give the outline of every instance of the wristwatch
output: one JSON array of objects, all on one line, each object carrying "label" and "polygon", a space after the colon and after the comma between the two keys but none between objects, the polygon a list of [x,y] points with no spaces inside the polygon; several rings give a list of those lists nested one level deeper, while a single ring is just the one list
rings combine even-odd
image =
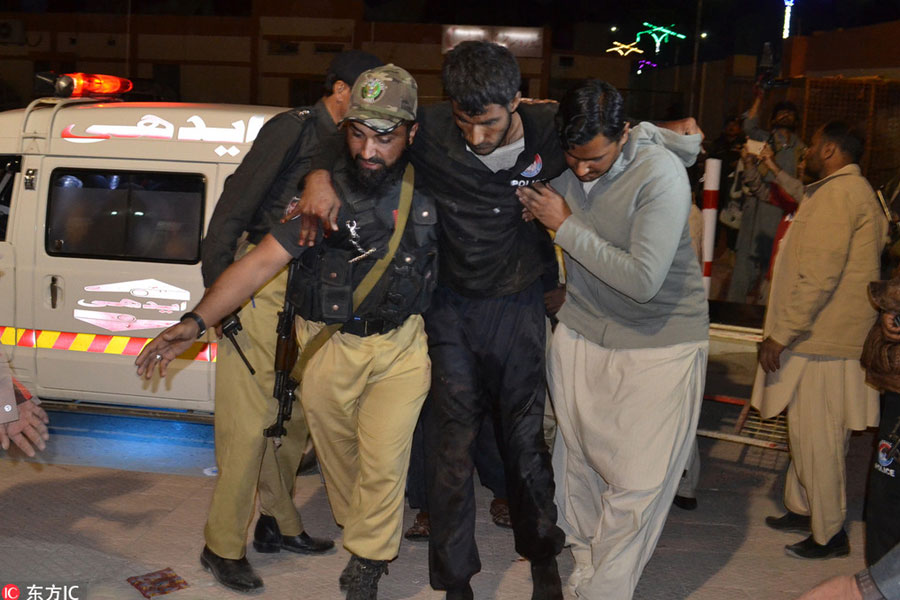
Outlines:
[{"label": "wristwatch", "polygon": [[871,576],[869,569],[864,569],[856,574],[855,577],[856,583],[863,600],[885,600],[885,597],[875,583]]},{"label": "wristwatch", "polygon": [[197,336],[198,339],[204,335],[207,331],[207,327],[204,321],[201,316],[194,312],[192,311],[186,313],[181,317],[180,321],[183,321],[187,319],[192,319],[197,325],[199,329]]}]

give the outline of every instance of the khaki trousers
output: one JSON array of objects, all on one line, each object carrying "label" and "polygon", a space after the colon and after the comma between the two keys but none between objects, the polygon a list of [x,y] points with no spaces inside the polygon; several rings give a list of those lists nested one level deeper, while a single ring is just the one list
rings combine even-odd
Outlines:
[{"label": "khaki trousers", "polygon": [[797,354],[786,350],[782,356],[783,368],[787,361],[802,362],[802,372],[787,410],[788,429],[791,461],[787,475],[784,496],[785,507],[792,512],[811,516],[811,528],[814,540],[820,544],[825,544],[843,528],[846,516],[846,482],[845,459],[850,430],[860,428],[846,412],[849,402],[866,403],[869,396],[877,398],[878,393],[864,383],[865,374],[858,361]]},{"label": "khaki trousers", "polygon": [[595,600],[630,600],[643,569],[651,557],[663,527],[684,468],[694,445],[704,383],[708,350],[708,342],[686,343],[667,347],[617,351],[597,345],[560,323],[554,333],[548,377],[555,405],[560,435],[555,444],[553,458],[560,526],[566,533],[576,564],[567,586],[580,598]]},{"label": "khaki trousers", "polygon": [[258,487],[261,512],[275,518],[283,535],[297,535],[305,529],[293,501],[293,493],[297,469],[310,435],[299,403],[295,403],[291,420],[285,423],[287,434],[277,452],[271,440],[263,437],[263,430],[276,420],[277,403],[273,396],[277,314],[283,306],[287,275],[286,267],[258,291],[239,313],[243,330],[235,337],[257,373],[251,375],[230,342],[223,338],[218,344],[216,375],[215,414],[214,418],[216,457],[219,472],[204,532],[208,548],[223,558],[238,559],[244,556],[247,529],[255,511],[255,498]]},{"label": "khaki trousers", "polygon": [[[343,545],[351,553],[371,560],[390,560],[397,556],[401,537],[404,493],[413,432],[432,379],[422,316],[413,315],[400,327],[385,334],[363,337],[338,332],[309,360],[301,384],[301,399],[315,446],[335,520],[343,527]],[[297,318],[297,330],[301,348],[323,325]]]}]

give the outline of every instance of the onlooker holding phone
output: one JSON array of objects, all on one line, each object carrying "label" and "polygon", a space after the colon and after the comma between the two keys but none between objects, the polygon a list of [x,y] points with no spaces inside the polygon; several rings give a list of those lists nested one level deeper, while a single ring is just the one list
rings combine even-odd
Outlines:
[{"label": "onlooker holding phone", "polygon": [[[745,191],[745,205],[751,205],[767,214],[766,219],[780,214],[781,218],[775,230],[770,249],[766,248],[770,255],[768,268],[764,271],[760,270],[755,276],[755,280],[751,288],[753,295],[753,301],[766,302],[771,281],[773,267],[779,246],[793,220],[793,216],[803,196],[803,184],[801,180],[805,162],[801,160],[798,167],[799,172],[797,178],[782,169],[774,162],[774,151],[768,144],[748,139],[741,153],[743,187]],[[769,185],[765,182],[762,173],[766,169],[777,176]],[[763,249],[756,249],[761,256]]]},{"label": "onlooker holding phone", "polygon": [[[735,265],[727,297],[730,302],[765,302],[764,296],[759,293],[760,284],[769,269],[776,234],[785,212],[778,202],[769,201],[772,196],[780,197],[779,190],[783,188],[776,179],[778,173],[783,172],[795,178],[799,176],[798,166],[806,152],[806,146],[795,132],[800,113],[792,102],[778,102],[772,112],[769,131],[760,127],[759,114],[763,99],[761,89],[744,120],[744,131],[748,137],[748,144],[764,142],[772,148],[772,159],[777,171],[764,164],[757,164],[762,189],[745,194],[736,249]],[[746,147],[748,152],[759,157],[763,151]],[[747,164],[745,160],[743,184],[747,182]]]}]

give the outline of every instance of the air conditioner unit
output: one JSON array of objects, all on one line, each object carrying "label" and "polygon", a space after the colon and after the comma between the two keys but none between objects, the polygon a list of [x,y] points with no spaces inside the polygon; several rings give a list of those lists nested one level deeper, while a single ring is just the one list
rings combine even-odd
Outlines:
[{"label": "air conditioner unit", "polygon": [[0,19],[0,44],[11,45],[25,45],[25,31],[24,24],[21,20],[5,19]]}]

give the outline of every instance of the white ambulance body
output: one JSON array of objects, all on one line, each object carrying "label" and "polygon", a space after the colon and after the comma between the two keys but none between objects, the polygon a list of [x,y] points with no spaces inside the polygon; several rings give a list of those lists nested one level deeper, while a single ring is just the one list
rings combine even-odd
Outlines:
[{"label": "white ambulance body", "polygon": [[145,381],[136,377],[133,360],[144,344],[194,306],[204,292],[199,263],[200,242],[225,181],[243,159],[264,122],[285,109],[273,107],[46,99],[33,102],[28,108],[0,113],[0,343],[18,378],[41,398],[160,408],[213,411],[216,340],[212,332],[171,365],[168,378]]}]

